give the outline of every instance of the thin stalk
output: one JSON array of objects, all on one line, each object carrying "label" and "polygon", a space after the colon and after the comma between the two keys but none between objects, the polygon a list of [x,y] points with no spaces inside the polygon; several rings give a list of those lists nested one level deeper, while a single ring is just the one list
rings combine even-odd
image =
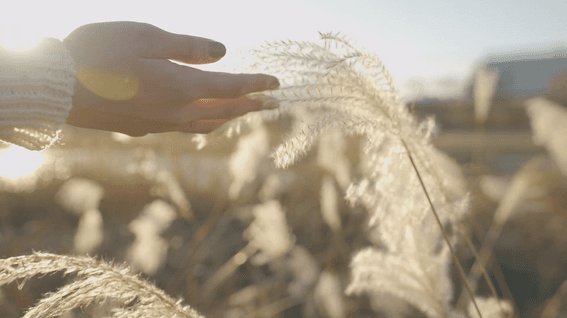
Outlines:
[{"label": "thin stalk", "polygon": [[[513,297],[510,291],[508,286],[503,278],[503,276],[499,265],[496,261],[494,266],[500,271],[497,273],[494,271],[497,280],[505,296],[507,296],[512,300],[513,310],[510,317],[514,317],[515,313],[519,312]],[[492,281],[489,277],[485,266],[480,265],[483,276],[485,279],[494,298],[497,299],[499,298],[497,294],[496,290]],[[465,236],[465,240],[469,248],[472,252],[476,259],[480,259],[480,255],[469,238]],[[503,309],[499,301],[498,304],[502,313]],[[464,229],[460,230],[464,233]]]},{"label": "thin stalk", "polygon": [[426,188],[412,156],[411,152],[403,139],[401,141],[405,148],[412,165],[417,175],[419,181],[430,205],[433,213],[441,231],[445,241],[447,243],[462,281],[466,289],[469,294],[477,312],[480,318],[484,318],[483,317],[477,304],[474,299],[474,295],[467,281],[466,276],[462,267],[455,252],[452,247],[448,236],[442,224],[434,206],[431,200],[428,192]]}]

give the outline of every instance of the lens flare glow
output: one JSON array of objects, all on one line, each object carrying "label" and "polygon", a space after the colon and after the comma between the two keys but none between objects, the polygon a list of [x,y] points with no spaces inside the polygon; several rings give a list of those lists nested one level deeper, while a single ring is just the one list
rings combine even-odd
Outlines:
[{"label": "lens flare glow", "polygon": [[10,50],[19,52],[24,51],[31,50],[37,46],[41,40],[42,36],[36,32],[38,31],[32,28],[28,28],[19,26],[15,26],[8,28],[0,28],[0,46],[6,48]]},{"label": "lens flare glow", "polygon": [[140,84],[138,78],[132,75],[119,74],[89,66],[75,65],[76,77],[87,89],[103,98],[111,100],[128,100],[134,97],[138,92]]},{"label": "lens flare glow", "polygon": [[11,179],[16,179],[30,175],[36,171],[43,165],[45,158],[41,152],[37,152],[31,151],[19,146],[11,145],[11,146],[0,151],[0,177],[3,177]]}]

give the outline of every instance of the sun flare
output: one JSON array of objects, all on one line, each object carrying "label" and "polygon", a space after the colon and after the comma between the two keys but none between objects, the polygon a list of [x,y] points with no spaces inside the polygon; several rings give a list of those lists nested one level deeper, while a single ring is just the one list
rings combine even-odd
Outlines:
[{"label": "sun flare", "polygon": [[43,164],[45,159],[43,153],[31,151],[15,145],[11,145],[11,146],[0,151],[0,177],[12,179],[16,179],[30,175],[39,169]]},{"label": "sun flare", "polygon": [[22,27],[14,26],[9,28],[0,28],[0,46],[1,46],[10,50],[19,52],[24,51],[30,50],[34,48],[38,45],[42,38],[41,34],[38,34],[37,29]]}]

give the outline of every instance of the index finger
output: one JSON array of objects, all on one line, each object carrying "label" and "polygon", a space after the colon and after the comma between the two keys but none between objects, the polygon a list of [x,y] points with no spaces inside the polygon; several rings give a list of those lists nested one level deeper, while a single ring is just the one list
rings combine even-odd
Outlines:
[{"label": "index finger", "polygon": [[257,92],[267,90],[272,90],[278,88],[280,84],[277,78],[273,76],[265,74],[235,74],[219,72],[208,72],[202,71],[197,83],[194,83],[194,86],[200,94],[200,98],[236,98],[253,92]]},{"label": "index finger", "polygon": [[154,26],[150,27],[144,31],[147,44],[139,57],[146,58],[170,59],[189,64],[203,64],[215,62],[222,58],[226,53],[226,48],[222,43],[206,38],[188,35],[171,33]]}]

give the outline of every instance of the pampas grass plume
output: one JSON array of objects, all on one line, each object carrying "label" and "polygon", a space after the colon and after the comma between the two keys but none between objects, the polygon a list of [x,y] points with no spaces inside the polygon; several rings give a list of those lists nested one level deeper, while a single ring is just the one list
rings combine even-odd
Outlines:
[{"label": "pampas grass plume", "polygon": [[100,303],[109,298],[122,304],[113,310],[113,317],[126,318],[160,318],[164,317],[187,318],[201,318],[199,314],[188,306],[183,306],[180,301],[175,300],[158,288],[136,276],[132,275],[127,267],[111,265],[94,259],[90,257],[57,255],[45,253],[35,253],[31,255],[14,257],[0,260],[0,286],[19,280],[23,283],[34,276],[60,272],[77,275],[77,280],[46,296],[35,306],[27,311],[24,318],[55,318],[72,309],[86,306],[92,303]]}]

